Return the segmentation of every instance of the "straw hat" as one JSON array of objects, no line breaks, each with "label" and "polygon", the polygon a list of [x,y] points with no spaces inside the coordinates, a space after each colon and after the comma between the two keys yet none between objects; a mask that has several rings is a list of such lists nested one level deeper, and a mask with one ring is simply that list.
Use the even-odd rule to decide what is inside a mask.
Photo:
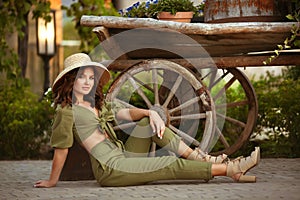
[{"label": "straw hat", "polygon": [[90,58],[87,54],[81,53],[76,53],[66,58],[64,62],[64,70],[58,75],[53,84],[52,88],[58,87],[57,86],[57,85],[60,79],[66,74],[74,69],[85,66],[94,66],[96,70],[98,70],[99,71],[101,75],[100,82],[103,86],[104,85],[108,82],[110,78],[110,74],[107,68],[103,65],[97,62],[92,62]]}]

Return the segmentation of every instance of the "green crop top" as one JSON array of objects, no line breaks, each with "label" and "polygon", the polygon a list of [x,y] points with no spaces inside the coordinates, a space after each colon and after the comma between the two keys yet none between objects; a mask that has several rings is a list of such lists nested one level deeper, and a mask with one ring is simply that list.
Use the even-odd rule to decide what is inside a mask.
[{"label": "green crop top", "polygon": [[51,146],[55,148],[70,148],[73,144],[73,137],[80,143],[90,136],[95,130],[95,129],[100,128],[101,132],[105,131],[109,135],[111,140],[119,147],[123,148],[123,144],[118,140],[114,131],[112,128],[111,123],[115,123],[114,113],[115,114],[123,107],[119,104],[114,104],[106,102],[102,105],[102,109],[99,113],[99,118],[90,110],[84,107],[76,105],[70,106],[69,105],[64,107],[58,106],[56,110],[56,114],[53,123],[52,127]]}]

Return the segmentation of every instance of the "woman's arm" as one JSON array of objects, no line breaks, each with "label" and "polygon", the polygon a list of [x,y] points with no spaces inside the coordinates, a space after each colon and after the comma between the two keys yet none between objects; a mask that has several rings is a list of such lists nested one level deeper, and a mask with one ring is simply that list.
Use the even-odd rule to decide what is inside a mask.
[{"label": "woman's arm", "polygon": [[68,153],[68,148],[64,149],[55,148],[54,155],[52,163],[52,167],[50,176],[49,180],[41,180],[36,182],[34,186],[35,187],[55,187],[58,181],[63,167]]},{"label": "woman's arm", "polygon": [[150,110],[143,109],[137,108],[123,108],[125,109],[120,109],[116,115],[117,118],[121,120],[134,121],[142,119],[144,117],[149,117],[149,114]]},{"label": "woman's arm", "polygon": [[116,115],[117,118],[123,120],[134,121],[142,119],[144,117],[149,117],[150,123],[150,125],[154,133],[156,133],[158,137],[162,139],[163,134],[165,130],[165,124],[164,122],[156,111],[152,110],[143,109],[137,108],[129,108],[131,109],[126,108],[126,109],[120,109]]}]

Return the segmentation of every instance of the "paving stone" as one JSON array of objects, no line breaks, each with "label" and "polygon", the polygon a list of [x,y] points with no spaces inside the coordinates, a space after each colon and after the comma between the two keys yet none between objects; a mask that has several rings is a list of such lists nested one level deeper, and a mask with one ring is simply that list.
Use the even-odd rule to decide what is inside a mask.
[{"label": "paving stone", "polygon": [[73,199],[88,200],[98,199],[105,200],[112,200],[116,199],[129,200],[142,199],[146,200],[161,199],[175,200],[182,199],[206,199],[211,200],[222,199],[229,199],[233,200],[237,199],[250,200],[270,199],[275,200],[279,199],[300,200],[300,158],[296,159],[283,159],[262,159],[260,165],[250,171],[248,174],[255,174],[258,178],[256,183],[235,183],[230,178],[224,177],[217,177],[207,183],[203,181],[161,181],[152,183],[147,185],[124,187],[100,187],[94,180],[84,181],[62,181],[58,183],[57,187],[51,188],[34,188],[33,185],[37,180],[44,179],[48,179],[51,166],[51,161],[35,161],[31,160],[19,161],[0,161],[0,199],[7,200],[15,199],[36,200],[50,200],[54,199],[75,200]]}]

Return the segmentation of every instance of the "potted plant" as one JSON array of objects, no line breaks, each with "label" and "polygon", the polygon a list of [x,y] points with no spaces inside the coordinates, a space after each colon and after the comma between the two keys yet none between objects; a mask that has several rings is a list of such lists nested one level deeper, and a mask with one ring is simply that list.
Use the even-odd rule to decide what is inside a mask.
[{"label": "potted plant", "polygon": [[193,16],[196,11],[196,8],[190,0],[159,0],[154,10],[154,12],[157,16],[158,19],[172,21],[186,22],[190,22]]},{"label": "potted plant", "polygon": [[199,15],[199,13],[203,13],[203,10],[198,10],[203,8],[204,3],[201,4],[197,6],[194,6],[193,2],[190,0],[148,0],[150,1],[140,3],[140,2],[135,3],[124,11],[120,10],[121,15],[125,17],[140,17],[138,18],[144,17],[153,18],[163,20],[169,20],[183,22],[190,22],[192,17],[197,14]]}]

